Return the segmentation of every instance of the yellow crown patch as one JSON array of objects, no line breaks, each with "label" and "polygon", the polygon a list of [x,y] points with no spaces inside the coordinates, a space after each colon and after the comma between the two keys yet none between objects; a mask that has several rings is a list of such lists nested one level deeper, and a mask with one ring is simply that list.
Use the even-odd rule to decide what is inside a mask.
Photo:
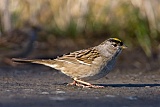
[{"label": "yellow crown patch", "polygon": [[117,38],[111,38],[114,40],[121,42],[122,41]]}]

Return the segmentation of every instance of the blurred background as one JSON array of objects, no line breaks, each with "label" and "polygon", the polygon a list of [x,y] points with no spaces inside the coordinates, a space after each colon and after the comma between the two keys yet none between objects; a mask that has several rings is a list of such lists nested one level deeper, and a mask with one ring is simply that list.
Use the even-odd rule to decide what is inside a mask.
[{"label": "blurred background", "polygon": [[110,37],[115,37],[121,39],[128,47],[120,56],[117,67],[121,68],[130,69],[143,69],[147,71],[159,70],[160,58],[160,0],[93,0],[28,0],[0,0],[0,62],[3,64],[8,64],[14,66],[16,66],[11,62],[10,58],[14,57],[31,58],[54,58],[58,55],[81,49],[90,47],[98,44],[102,42],[106,39]]}]

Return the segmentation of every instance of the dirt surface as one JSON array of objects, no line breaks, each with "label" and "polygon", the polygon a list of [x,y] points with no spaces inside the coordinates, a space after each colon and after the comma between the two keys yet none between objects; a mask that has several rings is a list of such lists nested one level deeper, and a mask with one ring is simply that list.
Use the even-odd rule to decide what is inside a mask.
[{"label": "dirt surface", "polygon": [[114,71],[110,72],[106,77],[96,81],[91,81],[91,83],[106,86],[102,89],[94,89],[84,88],[72,86],[66,86],[67,83],[72,82],[70,78],[59,72],[53,69],[39,65],[20,65],[17,67],[1,66],[0,69],[0,107],[58,107],[83,107],[81,106],[90,107],[98,107],[96,106],[105,107],[160,107],[160,70],[150,72],[134,70],[129,70],[125,71],[125,70],[114,69]]}]

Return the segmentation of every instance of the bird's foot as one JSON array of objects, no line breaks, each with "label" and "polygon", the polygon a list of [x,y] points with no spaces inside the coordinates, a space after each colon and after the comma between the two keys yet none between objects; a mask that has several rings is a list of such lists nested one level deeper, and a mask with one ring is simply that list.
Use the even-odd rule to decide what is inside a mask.
[{"label": "bird's foot", "polygon": [[71,83],[67,84],[70,85],[74,86],[72,85],[81,87],[86,88],[104,88],[104,86],[93,85],[87,82],[80,80],[76,80],[78,79],[75,80]]}]

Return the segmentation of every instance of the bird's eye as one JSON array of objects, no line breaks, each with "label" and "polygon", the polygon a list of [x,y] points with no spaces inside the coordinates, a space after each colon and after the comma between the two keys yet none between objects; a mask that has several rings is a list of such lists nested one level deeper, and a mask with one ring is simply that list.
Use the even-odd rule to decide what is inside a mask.
[{"label": "bird's eye", "polygon": [[114,47],[117,47],[117,44],[113,44]]}]

